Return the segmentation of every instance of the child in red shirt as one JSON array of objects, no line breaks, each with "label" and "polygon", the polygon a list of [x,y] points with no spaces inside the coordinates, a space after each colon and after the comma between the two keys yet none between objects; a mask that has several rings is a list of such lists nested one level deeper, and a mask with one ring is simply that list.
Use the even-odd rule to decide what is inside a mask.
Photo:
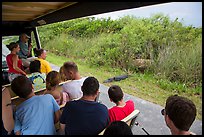
[{"label": "child in red shirt", "polygon": [[119,86],[115,85],[114,85],[110,87],[108,91],[108,94],[111,102],[113,102],[117,105],[109,109],[109,117],[110,121],[109,124],[114,121],[119,121],[126,117],[127,116],[132,112],[134,111],[134,102],[131,100],[129,100],[125,102],[123,99],[123,94],[122,90]]}]

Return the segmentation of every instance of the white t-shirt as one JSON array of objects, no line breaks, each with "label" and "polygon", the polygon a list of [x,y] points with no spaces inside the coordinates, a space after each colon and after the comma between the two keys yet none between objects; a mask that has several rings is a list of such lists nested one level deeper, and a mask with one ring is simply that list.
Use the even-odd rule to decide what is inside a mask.
[{"label": "white t-shirt", "polygon": [[83,96],[83,92],[81,90],[81,85],[82,87],[84,80],[88,77],[84,77],[78,80],[73,80],[62,85],[62,91],[67,93],[69,97],[69,100],[73,100],[79,98],[81,98]]}]

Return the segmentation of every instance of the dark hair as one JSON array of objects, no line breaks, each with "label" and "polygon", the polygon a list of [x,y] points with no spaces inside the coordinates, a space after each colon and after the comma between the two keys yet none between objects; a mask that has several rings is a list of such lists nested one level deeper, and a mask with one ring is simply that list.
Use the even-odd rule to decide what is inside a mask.
[{"label": "dark hair", "polygon": [[39,60],[35,60],[31,62],[30,63],[29,67],[30,73],[38,72],[42,73],[41,72],[40,70],[41,64]]},{"label": "dark hair", "polygon": [[84,81],[82,86],[81,89],[83,93],[83,95],[89,95],[87,96],[91,95],[95,95],[97,92],[99,88],[99,84],[98,80],[94,77],[89,77],[84,80],[86,81]]},{"label": "dark hair", "polygon": [[108,91],[109,98],[112,100],[113,100],[114,103],[116,103],[122,99],[123,97],[123,93],[122,89],[118,86],[116,85],[114,85],[110,87]]},{"label": "dark hair", "polygon": [[11,51],[18,46],[18,43],[14,42],[12,42],[8,45],[5,46]]},{"label": "dark hair", "polygon": [[30,80],[25,76],[19,76],[15,78],[11,83],[11,88],[13,92],[17,95],[22,98],[26,98],[32,91],[32,84]]},{"label": "dark hair", "polygon": [[179,96],[175,95],[174,96],[170,96],[166,101],[165,111],[168,116],[173,122],[176,127],[180,130],[188,131],[192,124],[195,119],[196,115],[196,107],[194,103],[190,100],[184,97]]},{"label": "dark hair", "polygon": [[123,121],[113,121],[105,130],[103,135],[133,135],[131,128],[127,125],[128,124]]},{"label": "dark hair", "polygon": [[41,56],[41,55],[44,51],[45,50],[41,48],[41,49],[34,48],[33,50],[34,52],[35,57],[37,57]]},{"label": "dark hair", "polygon": [[76,72],[78,72],[78,68],[76,64],[73,62],[65,62],[63,65],[63,66],[66,72],[67,71],[71,71],[69,70]]},{"label": "dark hair", "polygon": [[60,81],[61,81],[59,72],[55,71],[52,71],[48,73],[46,77],[46,89],[51,90],[51,88],[57,85],[59,85]]}]

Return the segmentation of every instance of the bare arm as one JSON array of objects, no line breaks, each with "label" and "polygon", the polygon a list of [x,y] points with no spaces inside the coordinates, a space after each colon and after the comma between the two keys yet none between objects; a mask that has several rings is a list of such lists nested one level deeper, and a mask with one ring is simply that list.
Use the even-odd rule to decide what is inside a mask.
[{"label": "bare arm", "polygon": [[13,64],[13,68],[17,71],[25,75],[27,74],[22,70],[19,68],[17,64],[18,64],[18,55],[14,55],[12,58]]},{"label": "bare arm", "polygon": [[55,112],[54,124],[55,122],[56,124],[59,120],[61,115],[61,111],[59,110]]},{"label": "bare arm", "polygon": [[4,126],[5,129],[10,133],[14,128],[14,124],[13,113],[11,103],[11,99],[10,92],[8,88],[3,88],[2,91],[2,119]]},{"label": "bare arm", "polygon": [[60,122],[60,126],[59,133],[61,135],[65,135],[65,124],[61,124]]}]

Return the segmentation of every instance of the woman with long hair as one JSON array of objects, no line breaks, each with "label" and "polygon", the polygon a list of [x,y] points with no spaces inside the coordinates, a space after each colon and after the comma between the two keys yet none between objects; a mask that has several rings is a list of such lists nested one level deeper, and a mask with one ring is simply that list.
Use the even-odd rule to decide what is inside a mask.
[{"label": "woman with long hair", "polygon": [[19,45],[15,42],[11,42],[9,45],[5,45],[7,46],[7,48],[12,52],[6,56],[6,59],[9,70],[8,69],[9,79],[10,82],[15,78],[18,76],[22,75],[26,75],[26,71],[25,73],[23,66],[21,58],[20,60],[17,54],[20,50],[20,49]]}]

